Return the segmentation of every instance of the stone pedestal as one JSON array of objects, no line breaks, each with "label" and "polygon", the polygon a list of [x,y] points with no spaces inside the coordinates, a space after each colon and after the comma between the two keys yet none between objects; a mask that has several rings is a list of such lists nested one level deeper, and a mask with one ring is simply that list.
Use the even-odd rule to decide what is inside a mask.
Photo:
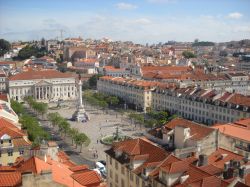
[{"label": "stone pedestal", "polygon": [[87,122],[89,119],[88,114],[87,116],[86,112],[83,107],[81,108],[80,106],[75,112],[72,117],[75,121],[82,122]]},{"label": "stone pedestal", "polygon": [[84,108],[82,101],[82,83],[80,79],[78,85],[79,94],[78,99],[78,104],[79,102],[77,109],[73,115],[72,117],[75,121],[82,122],[86,122],[90,119],[89,118]]}]

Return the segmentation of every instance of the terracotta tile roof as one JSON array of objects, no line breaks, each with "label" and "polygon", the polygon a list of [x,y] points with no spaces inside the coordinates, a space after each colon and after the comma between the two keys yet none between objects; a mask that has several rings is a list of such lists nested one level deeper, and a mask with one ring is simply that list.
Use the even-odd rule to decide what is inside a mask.
[{"label": "terracotta tile roof", "polygon": [[18,147],[31,146],[32,143],[28,140],[27,141],[23,138],[14,138],[16,139],[12,139],[12,140],[14,147]]},{"label": "terracotta tile roof", "polygon": [[5,172],[16,171],[16,168],[14,168],[11,166],[0,166],[0,172]]},{"label": "terracotta tile roof", "polygon": [[59,160],[59,162],[60,162],[68,166],[68,167],[72,167],[77,165],[76,164],[70,160],[68,155],[64,152],[63,151],[59,151],[57,155]]},{"label": "terracotta tile roof", "polygon": [[249,97],[239,94],[235,94],[226,102],[231,103],[237,105],[247,106],[250,107],[250,97],[248,96]]},{"label": "terracotta tile roof", "polygon": [[250,173],[246,175],[244,179],[245,179],[245,184],[249,186],[250,186]]},{"label": "terracotta tile roof", "polygon": [[223,169],[224,169],[224,163],[229,161],[232,160],[241,161],[244,157],[240,155],[224,149],[220,148],[218,149],[210,155],[208,157],[208,164],[210,164],[218,168]]},{"label": "terracotta tile roof", "polygon": [[89,63],[93,63],[98,62],[98,60],[94,58],[88,58],[86,59],[81,59],[78,61],[76,62]]},{"label": "terracotta tile roof", "polygon": [[159,164],[159,166],[150,173],[149,176],[154,177],[158,175],[161,167],[163,168],[167,166],[172,163],[176,162],[181,161],[180,159],[172,155],[167,156],[164,160],[163,160],[161,164]]},{"label": "terracotta tile roof", "polygon": [[192,121],[187,120],[182,118],[176,118],[164,125],[164,126],[170,129],[174,129],[177,126],[181,126],[186,128],[190,128],[190,133],[191,139],[198,140],[199,140],[207,136],[214,131],[214,129],[206,126],[204,125],[199,124]]},{"label": "terracotta tile roof", "polygon": [[16,62],[10,61],[0,61],[1,66],[2,65],[9,64],[16,64]]},{"label": "terracotta tile roof", "polygon": [[2,100],[8,102],[8,99],[7,94],[5,94],[1,93],[0,96],[0,100]]},{"label": "terracotta tile roof", "polygon": [[39,174],[43,171],[46,171],[51,170],[51,165],[40,159],[36,157],[32,157],[30,158],[19,165],[15,166],[19,172],[20,171],[22,173],[31,172],[35,174]]},{"label": "terracotta tile roof", "polygon": [[9,135],[12,138],[16,138],[25,136],[26,134],[15,126],[12,122],[5,118],[1,117],[0,118],[0,137],[1,137],[5,134]]},{"label": "terracotta tile roof", "polygon": [[74,173],[70,176],[76,181],[83,186],[89,187],[98,186],[99,186],[102,181],[101,177],[100,176],[97,172],[92,170],[87,170],[89,171],[85,171]]},{"label": "terracotta tile roof", "polygon": [[223,169],[217,167],[211,164],[205,166],[203,166],[199,168],[206,172],[212,175],[220,175],[223,171]]},{"label": "terracotta tile roof", "polygon": [[127,140],[120,142],[114,143],[113,146],[113,150],[116,151],[120,151],[127,154],[129,159],[134,160],[144,160],[143,164],[137,167],[132,171],[137,174],[138,174],[142,172],[144,168],[154,168],[161,163],[169,153],[152,143],[151,141],[142,139],[143,138],[139,138],[137,139]]},{"label": "terracotta tile roof", "polygon": [[145,139],[138,138],[138,139],[127,140],[120,142],[115,143],[113,144],[113,148],[114,150],[118,150],[124,152],[130,156],[143,155],[148,155],[148,159],[145,162],[145,163],[156,162],[160,160],[163,160],[167,154],[167,152],[163,149],[157,146],[151,142],[147,141],[143,140]]},{"label": "terracotta tile roof", "polygon": [[0,172],[0,185],[1,187],[12,186],[17,186],[21,185],[22,181],[21,173],[19,172]]},{"label": "terracotta tile roof", "polygon": [[245,141],[250,142],[250,138],[249,133],[250,135],[250,129],[243,128],[236,124],[235,126],[233,123],[229,123],[227,124],[219,124],[212,126],[212,128],[217,129],[218,129],[220,133],[230,136],[234,137],[235,138],[240,139]]},{"label": "terracotta tile roof", "polygon": [[[197,187],[226,187],[230,184],[226,182],[217,177],[213,176],[207,176],[209,177],[202,178],[202,179],[188,184],[188,186]],[[179,187],[179,186],[178,184],[177,186]],[[180,187],[181,186],[183,185],[180,185]]]},{"label": "terracotta tile roof", "polygon": [[89,166],[87,165],[75,165],[77,166],[69,167],[69,169],[73,172],[75,172],[84,170],[89,169]]},{"label": "terracotta tile roof", "polygon": [[186,172],[187,171],[189,167],[189,163],[188,163],[184,161],[180,160],[181,161],[177,161],[169,163],[170,164],[160,166],[160,169],[164,171],[169,174],[180,173]]},{"label": "terracotta tile roof", "polygon": [[10,81],[19,80],[27,80],[40,79],[44,79],[61,78],[69,78],[73,77],[72,75],[68,73],[64,73],[54,70],[40,70],[34,71],[36,70],[29,70],[31,71],[22,72],[18,74],[14,75],[10,77],[9,78]]}]

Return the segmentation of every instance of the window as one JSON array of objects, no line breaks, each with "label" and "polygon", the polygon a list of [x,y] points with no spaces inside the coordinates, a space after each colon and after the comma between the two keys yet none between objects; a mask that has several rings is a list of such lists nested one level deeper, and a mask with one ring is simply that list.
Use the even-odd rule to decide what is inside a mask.
[{"label": "window", "polygon": [[124,174],[125,173],[125,169],[122,165],[121,169],[121,173]]},{"label": "window", "polygon": [[22,155],[24,154],[24,150],[19,150],[19,154]]},{"label": "window", "polygon": [[112,165],[112,157],[110,157],[109,162],[110,160],[110,165]]},{"label": "window", "polygon": [[133,181],[133,175],[134,174],[130,173],[130,180]]},{"label": "window", "polygon": [[8,151],[8,156],[13,156],[13,151]]},{"label": "window", "polygon": [[9,143],[11,143],[11,140],[9,140]]},{"label": "window", "polygon": [[137,175],[136,180],[136,184],[139,185],[139,177]]},{"label": "window", "polygon": [[118,162],[116,160],[115,165],[115,169],[118,170]]},{"label": "window", "polygon": [[125,187],[125,183],[123,179],[121,181],[121,187]]},{"label": "window", "polygon": [[115,182],[118,183],[118,176],[119,175],[115,174]]},{"label": "window", "polygon": [[110,178],[113,178],[113,174],[111,169],[110,172]]}]

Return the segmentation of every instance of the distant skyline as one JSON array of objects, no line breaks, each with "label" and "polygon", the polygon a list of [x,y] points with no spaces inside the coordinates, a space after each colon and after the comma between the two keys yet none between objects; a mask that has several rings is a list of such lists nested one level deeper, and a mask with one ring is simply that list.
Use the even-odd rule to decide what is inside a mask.
[{"label": "distant skyline", "polygon": [[184,41],[193,41],[197,38],[203,41],[209,41],[220,42],[245,39],[250,39],[250,0],[122,0],[120,1],[114,0],[44,0],[40,1],[34,0],[0,0],[0,37],[11,41],[24,40],[39,40],[43,37],[46,39],[54,39],[58,36],[60,39],[60,29],[64,30],[63,37],[77,37],[99,39],[106,37],[113,40],[130,41],[137,43],[154,43],[165,42],[169,40]]}]

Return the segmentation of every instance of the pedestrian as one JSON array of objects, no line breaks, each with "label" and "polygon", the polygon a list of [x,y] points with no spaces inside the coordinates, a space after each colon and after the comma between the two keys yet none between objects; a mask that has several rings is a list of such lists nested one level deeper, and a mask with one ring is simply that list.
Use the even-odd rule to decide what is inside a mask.
[{"label": "pedestrian", "polygon": [[99,141],[98,140],[97,138],[97,145]]}]

